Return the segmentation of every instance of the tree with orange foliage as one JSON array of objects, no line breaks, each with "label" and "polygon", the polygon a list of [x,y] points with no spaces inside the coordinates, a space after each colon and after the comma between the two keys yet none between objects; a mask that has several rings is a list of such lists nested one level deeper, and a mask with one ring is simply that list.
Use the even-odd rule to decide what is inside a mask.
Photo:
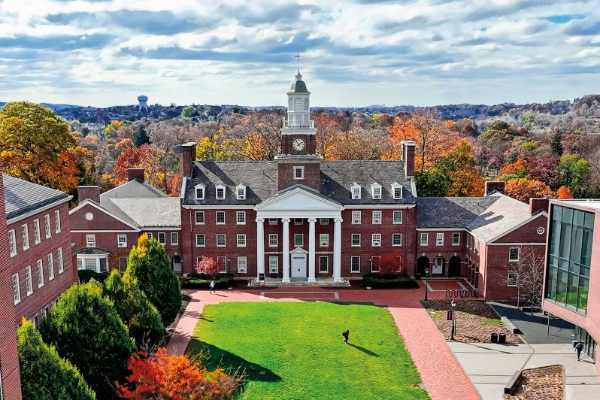
[{"label": "tree with orange foliage", "polygon": [[555,195],[551,188],[542,182],[525,178],[516,178],[508,181],[505,186],[505,194],[518,200],[523,202],[528,203],[530,198],[536,198]]},{"label": "tree with orange foliage", "polygon": [[482,196],[484,189],[484,180],[476,168],[476,161],[473,152],[473,147],[467,139],[461,139],[459,143],[449,152],[445,159],[439,163],[439,168],[447,174],[451,182],[450,187],[446,195],[449,196]]},{"label": "tree with orange foliage", "polygon": [[511,178],[524,178],[527,176],[528,172],[527,162],[523,158],[519,158],[516,162],[504,165],[500,171],[500,175],[508,176]]},{"label": "tree with orange foliage", "polygon": [[238,376],[230,376],[220,368],[210,372],[198,363],[193,361],[186,355],[169,355],[164,348],[159,348],[155,354],[149,354],[142,352],[135,354],[129,359],[128,368],[131,373],[127,378],[128,383],[123,385],[116,383],[117,390],[120,396],[129,399],[170,399],[174,400],[205,399],[223,400],[233,398],[242,383],[242,378]]},{"label": "tree with orange foliage", "polygon": [[434,110],[430,109],[426,109],[409,115],[404,114],[397,116],[393,124],[388,131],[391,138],[397,149],[401,141],[411,140],[415,142],[415,165],[418,171],[423,171],[428,168],[436,166],[458,142],[458,134],[438,118]]},{"label": "tree with orange foliage", "polygon": [[557,198],[562,199],[571,199],[574,197],[573,196],[569,187],[567,186],[561,186],[557,191]]},{"label": "tree with orange foliage", "polygon": [[317,144],[316,142],[317,154],[326,157],[327,148],[330,148],[335,140],[341,133],[341,127],[339,122],[328,112],[323,112],[319,113],[314,113],[311,118],[314,120],[316,129],[317,129],[316,136]]}]

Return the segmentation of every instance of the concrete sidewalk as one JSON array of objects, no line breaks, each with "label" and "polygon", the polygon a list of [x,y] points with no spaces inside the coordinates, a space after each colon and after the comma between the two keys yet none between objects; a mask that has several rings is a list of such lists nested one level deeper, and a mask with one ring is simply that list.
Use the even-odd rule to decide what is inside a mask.
[{"label": "concrete sidewalk", "polygon": [[448,346],[452,351],[470,380],[484,400],[503,400],[503,389],[515,372],[520,369],[539,367],[558,364],[563,365],[565,369],[566,400],[590,400],[600,398],[600,380],[592,360],[583,354],[581,361],[577,361],[575,352],[571,344],[525,344],[517,345],[507,344],[473,343],[469,344],[452,342],[447,342]]}]

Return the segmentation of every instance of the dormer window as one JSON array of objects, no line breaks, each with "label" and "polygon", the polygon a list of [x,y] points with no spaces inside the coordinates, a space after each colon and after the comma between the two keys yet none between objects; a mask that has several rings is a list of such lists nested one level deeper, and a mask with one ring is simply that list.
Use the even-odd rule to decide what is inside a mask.
[{"label": "dormer window", "polygon": [[293,167],[294,179],[298,180],[303,179],[304,179],[304,166],[295,166]]},{"label": "dormer window", "polygon": [[195,199],[198,200],[203,200],[205,197],[205,185],[203,184],[199,184],[195,186]]},{"label": "dormer window", "polygon": [[219,200],[224,200],[225,198],[226,187],[223,185],[217,185],[216,188],[216,199]]},{"label": "dormer window", "polygon": [[246,186],[242,184],[238,184],[240,185],[236,186],[236,192],[237,200],[245,200],[246,198]]},{"label": "dormer window", "polygon": [[352,199],[361,199],[361,186],[356,183],[354,183],[351,187]]},{"label": "dormer window", "polygon": [[392,191],[394,200],[395,199],[402,199],[402,185],[401,185],[396,182],[395,182],[391,185],[392,187]]},{"label": "dormer window", "polygon": [[372,185],[372,198],[375,199],[381,199],[382,197],[382,187],[380,184],[376,183],[375,183],[373,184]]}]

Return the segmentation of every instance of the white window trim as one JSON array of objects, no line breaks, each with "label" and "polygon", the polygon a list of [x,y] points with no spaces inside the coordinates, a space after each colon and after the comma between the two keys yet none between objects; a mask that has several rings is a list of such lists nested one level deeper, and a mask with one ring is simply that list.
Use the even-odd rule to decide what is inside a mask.
[{"label": "white window trim", "polygon": [[13,297],[14,303],[15,305],[20,303],[21,301],[20,285],[19,274],[17,273],[12,276]]},{"label": "white window trim", "polygon": [[50,238],[51,236],[51,225],[50,216],[51,215],[47,214],[44,216],[45,232],[45,236],[46,238]]},{"label": "white window trim", "polygon": [[[383,215],[382,211],[376,210],[375,209],[372,213],[372,224],[382,224],[383,216]],[[379,215],[379,219],[377,222],[376,215]]]},{"label": "white window trim", "polygon": [[[217,234],[215,235],[216,247],[226,247],[226,234]],[[219,244],[219,239],[222,235],[223,239],[223,244]]]},{"label": "white window trim", "polygon": [[[319,234],[319,247],[329,247],[329,234]],[[322,240],[325,238],[326,238],[326,240]]]},{"label": "white window trim", "polygon": [[[378,233],[373,233],[372,236],[372,247],[381,247],[382,243],[382,235]],[[376,236],[378,236],[378,239],[376,239]]]},{"label": "white window trim", "polygon": [[[206,235],[204,234],[196,234],[195,237],[195,247],[206,247]],[[203,244],[198,244],[198,240],[201,236],[203,240],[202,239]]]},{"label": "white window trim", "polygon": [[29,241],[29,237],[28,224],[26,223],[21,226],[22,238],[22,249],[24,250],[28,250],[30,246]]},{"label": "white window trim", "polygon": [[[350,272],[353,273],[360,274],[361,266],[360,256],[351,256],[350,264],[351,270]],[[358,270],[353,270],[353,259],[358,259]]]},{"label": "white window trim", "polygon": [[[221,184],[215,186],[215,192],[216,200],[225,200],[226,198],[226,186]],[[219,190],[221,190],[222,188],[222,196],[219,196]]]},{"label": "white window trim", "polygon": [[[518,262],[520,259],[520,248],[518,247],[510,247],[509,250],[509,262]],[[517,250],[517,258],[515,259],[512,258],[512,250]]]},{"label": "white window trim", "polygon": [[[205,215],[204,211],[196,211],[194,216],[194,220],[196,225],[204,225],[205,223]],[[198,215],[202,215],[202,222],[198,222]]]},{"label": "white window trim", "polygon": [[[403,224],[403,212],[401,211],[393,211],[393,218],[392,223],[395,224],[399,224],[397,225]],[[396,215],[400,215],[400,217],[399,222],[396,221]]]},{"label": "white window trim", "polygon": [[[244,211],[237,211],[236,214],[236,224],[239,225],[246,225],[246,212]],[[240,222],[240,216],[243,216],[243,221]]]},{"label": "white window trim", "polygon": [[[392,195],[394,199],[402,199],[402,185],[401,185],[396,182],[395,182],[391,184],[392,190]],[[400,189],[400,197],[396,196],[396,189]]]},{"label": "white window trim", "polygon": [[[319,261],[318,269],[318,273],[328,273],[329,271],[329,257],[325,256],[319,256],[319,258],[318,263]],[[321,270],[321,260],[324,259],[326,260],[326,268],[325,270]]]},{"label": "white window trim", "polygon": [[[402,233],[393,233],[392,236],[392,246],[395,247],[402,247],[403,237]],[[399,244],[395,244],[394,241],[394,237],[397,235],[399,235],[400,239],[400,243]]]},{"label": "white window trim", "polygon": [[[428,233],[421,233],[420,236],[420,242],[419,240],[420,246],[428,246]],[[424,239],[426,240],[423,240]]]},{"label": "white window trim", "polygon": [[55,210],[55,232],[60,234],[61,230],[60,211],[56,210]]},{"label": "white window trim", "polygon": [[[171,232],[170,237],[170,244],[173,245],[178,245],[179,243],[179,236],[178,232]],[[176,240],[173,240],[174,236]]]},{"label": "white window trim", "polygon": [[271,225],[277,225],[278,223],[278,219],[276,218],[269,218],[268,220],[268,224]]},{"label": "white window trim", "polygon": [[[204,184],[196,184],[194,188],[194,194],[195,200],[203,200],[205,199],[206,191],[206,185]],[[202,196],[200,197],[196,196],[198,195],[198,190],[196,189],[202,189]]]},{"label": "white window trim", "polygon": [[[248,272],[247,263],[247,257],[245,256],[238,256],[237,259],[237,272],[240,274],[245,274]],[[243,269],[242,267],[243,265]]]},{"label": "white window trim", "polygon": [[34,242],[35,244],[39,244],[41,241],[41,235],[39,219],[37,219],[33,221],[34,226]]},{"label": "white window trim", "polygon": [[[304,235],[302,234],[294,234],[294,246],[297,247],[303,247],[304,245],[304,239],[303,241]],[[300,241],[303,243],[299,244],[296,244],[296,237],[301,237],[302,240]]]},{"label": "white window trim", "polygon": [[[452,236],[452,245],[454,246],[458,246],[460,245],[460,241],[461,237],[459,232],[457,233],[453,233]],[[459,238],[457,242],[454,241],[455,237]]]},{"label": "white window trim", "polygon": [[[127,248],[127,235],[125,234],[118,234],[117,236],[117,240],[118,248]],[[124,239],[123,241],[120,239]]]},{"label": "white window trim", "polygon": [[[225,211],[216,211],[215,216],[215,224],[218,225],[225,225],[226,223],[226,215]],[[223,222],[219,222],[219,220],[218,215],[221,214],[223,215]]]},{"label": "white window trim", "polygon": [[[236,241],[237,247],[246,247],[247,243],[246,238],[246,234],[237,234]],[[240,243],[240,239],[243,239],[243,243],[241,245]]]},{"label": "white window trim", "polygon": [[[96,243],[97,245],[95,234],[87,234],[86,237],[86,247],[88,248],[92,248],[96,247]],[[94,244],[91,247],[90,244],[92,244]],[[91,238],[92,240],[93,238],[93,243],[92,242]]]},{"label": "white window trim", "polygon": [[[507,286],[510,287],[517,287],[518,285],[518,273],[514,272],[509,272],[507,275]],[[511,275],[514,275],[514,277],[511,281]]]},{"label": "white window trim", "polygon": [[40,288],[44,286],[44,278],[43,263],[41,259],[39,259],[38,261],[37,259],[37,263],[38,283],[38,288]]},{"label": "white window trim", "polygon": [[[361,224],[361,211],[352,211],[352,224]],[[357,216],[358,216],[358,218],[354,218]]]},{"label": "white window trim", "polygon": [[[378,184],[379,183],[375,183],[371,185],[371,189],[372,199],[377,200],[383,199],[382,198],[382,185]],[[378,189],[380,195],[376,196],[376,189]]]},{"label": "white window trim", "polygon": [[[268,247],[278,247],[278,234],[269,234],[268,239]],[[274,243],[272,245],[271,238],[275,238]]]},{"label": "white window trim", "polygon": [[57,250],[58,271],[60,274],[64,272],[64,265],[63,252],[61,247],[60,246]]},{"label": "white window trim", "polygon": [[49,281],[54,279],[54,266],[53,253],[51,253],[46,256],[48,273],[49,273],[49,278],[48,276]]},{"label": "white window trim", "polygon": [[[353,233],[355,234],[351,234],[351,247],[360,247],[361,245],[361,234],[359,233]],[[353,239],[356,234],[358,237],[358,244],[354,244],[354,240]]]},{"label": "white window trim", "polygon": [[157,235],[158,242],[162,245],[166,245],[166,233],[164,232],[158,232]]},{"label": "white window trim", "polygon": [[[305,179],[304,170],[304,166],[293,166],[293,179],[296,180],[303,180]],[[300,176],[298,176],[297,172],[300,172]]]},{"label": "white window trim", "polygon": [[[236,186],[236,196],[237,200],[245,200],[246,198],[246,186],[242,184],[240,184]],[[240,192],[240,188],[241,190],[241,195]]]},{"label": "white window trim", "polygon": [[12,229],[8,231],[9,249],[9,253],[11,257],[13,257],[17,255],[17,247],[16,234],[14,229]]},{"label": "white window trim", "polygon": [[[354,200],[360,200],[361,198],[362,187],[356,183],[355,182],[352,186],[351,184],[351,198]],[[359,189],[357,191],[357,193],[355,193],[355,189]]]},{"label": "white window trim", "polygon": [[443,246],[444,244],[444,233],[442,232],[440,233],[436,233],[436,246]]},{"label": "white window trim", "polygon": [[329,218],[319,218],[319,224],[322,225],[329,225]]},{"label": "white window trim", "polygon": [[[278,256],[269,256],[268,263],[269,261],[269,273],[279,273],[279,269],[278,267],[279,265],[278,260],[279,260]],[[277,270],[273,270],[272,266],[275,266]],[[272,263],[273,259],[276,262]]]},{"label": "white window trim", "polygon": [[25,270],[26,291],[26,295],[29,296],[33,293],[33,286],[32,273],[31,266],[28,266]]}]

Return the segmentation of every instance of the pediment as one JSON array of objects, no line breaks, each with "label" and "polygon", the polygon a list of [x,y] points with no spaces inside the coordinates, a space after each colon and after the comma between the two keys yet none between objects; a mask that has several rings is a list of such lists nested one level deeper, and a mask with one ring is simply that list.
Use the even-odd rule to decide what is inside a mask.
[{"label": "pediment", "polygon": [[293,210],[304,211],[342,211],[344,208],[340,203],[326,198],[319,193],[307,188],[300,186],[294,187],[296,188],[281,192],[257,205],[254,210],[261,211],[289,211]]}]

